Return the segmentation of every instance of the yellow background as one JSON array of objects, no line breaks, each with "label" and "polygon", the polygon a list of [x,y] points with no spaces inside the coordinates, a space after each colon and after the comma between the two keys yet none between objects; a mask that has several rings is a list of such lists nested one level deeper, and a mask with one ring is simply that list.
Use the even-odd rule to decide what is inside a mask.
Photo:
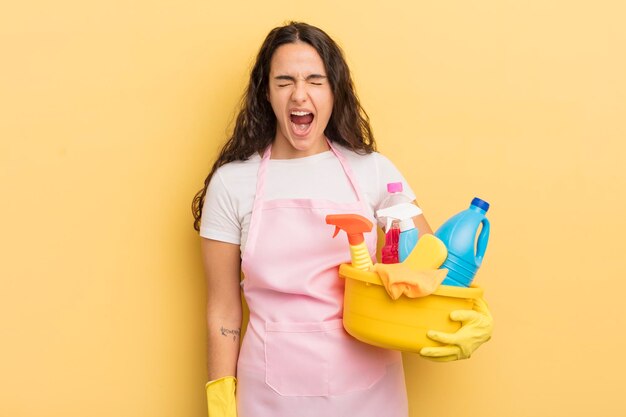
[{"label": "yellow background", "polygon": [[433,228],[465,207],[475,194],[491,202],[492,234],[485,262],[477,277],[496,317],[495,337],[468,361],[441,365],[406,355],[407,381],[413,416],[561,417],[626,415],[624,400],[626,338],[624,237],[626,233],[626,134],[626,8],[620,0],[587,2],[562,0],[397,2],[321,1],[314,2],[104,1],[16,1],[0,12],[0,229],[1,233],[0,292],[0,416],[41,416],[203,416],[205,371],[204,285],[198,248],[189,208],[227,131],[254,56],[267,31],[288,19],[303,20],[322,27],[344,47],[363,103],[369,113],[380,148],[409,178]]}]

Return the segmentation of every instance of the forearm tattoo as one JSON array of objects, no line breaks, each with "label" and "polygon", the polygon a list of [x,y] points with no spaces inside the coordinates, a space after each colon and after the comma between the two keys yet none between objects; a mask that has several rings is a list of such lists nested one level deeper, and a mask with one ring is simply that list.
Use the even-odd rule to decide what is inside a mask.
[{"label": "forearm tattoo", "polygon": [[222,326],[220,329],[220,331],[223,336],[227,336],[232,335],[233,337],[233,341],[236,341],[240,334],[240,328],[234,329],[228,329]]}]

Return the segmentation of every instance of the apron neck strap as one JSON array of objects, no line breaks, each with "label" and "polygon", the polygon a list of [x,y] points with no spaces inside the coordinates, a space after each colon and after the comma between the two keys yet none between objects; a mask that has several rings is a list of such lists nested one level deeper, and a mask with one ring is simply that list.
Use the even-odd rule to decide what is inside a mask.
[{"label": "apron neck strap", "polygon": [[364,209],[367,209],[365,200],[356,180],[356,177],[350,165],[345,158],[333,143],[329,139],[328,141],[329,147],[335,155],[339,161],[356,195],[359,202],[364,205]]},{"label": "apron neck strap", "polygon": [[[345,158],[333,143],[327,139],[328,144],[330,149],[339,161],[359,201],[364,207],[367,213],[367,205],[364,198],[351,167]],[[263,154],[258,173],[256,190],[253,208],[257,208],[261,201],[264,194],[266,180],[266,176],[271,153],[272,143],[266,149]]]}]

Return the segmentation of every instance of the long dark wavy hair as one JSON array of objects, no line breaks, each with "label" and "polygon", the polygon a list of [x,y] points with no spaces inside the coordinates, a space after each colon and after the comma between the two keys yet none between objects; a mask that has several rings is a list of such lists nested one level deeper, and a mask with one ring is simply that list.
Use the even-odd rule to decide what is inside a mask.
[{"label": "long dark wavy hair", "polygon": [[224,145],[204,182],[204,187],[195,196],[192,203],[192,210],[194,217],[194,229],[198,231],[205,197],[210,180],[218,168],[232,161],[246,160],[255,153],[262,153],[273,140],[276,133],[276,117],[267,98],[271,59],[274,53],[281,45],[299,42],[307,43],[317,51],[323,61],[334,100],[332,113],[324,132],[328,139],[361,154],[371,153],[377,149],[367,113],[363,109],[356,94],[349,70],[341,49],[325,32],[318,28],[301,22],[291,22],[286,25],[272,29],[262,44],[251,72],[249,82],[241,101],[241,108],[236,119],[232,135]]}]

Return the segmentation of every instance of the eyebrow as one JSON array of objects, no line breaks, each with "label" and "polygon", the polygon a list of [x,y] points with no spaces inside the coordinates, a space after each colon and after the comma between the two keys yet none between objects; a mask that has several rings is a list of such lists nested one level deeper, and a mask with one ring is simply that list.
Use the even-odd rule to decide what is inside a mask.
[{"label": "eyebrow", "polygon": [[[328,78],[324,75],[320,74],[311,74],[305,78],[305,81],[316,80],[324,79]],[[273,78],[276,80],[282,80],[295,81],[295,77],[294,77],[287,75],[279,75]]]}]

